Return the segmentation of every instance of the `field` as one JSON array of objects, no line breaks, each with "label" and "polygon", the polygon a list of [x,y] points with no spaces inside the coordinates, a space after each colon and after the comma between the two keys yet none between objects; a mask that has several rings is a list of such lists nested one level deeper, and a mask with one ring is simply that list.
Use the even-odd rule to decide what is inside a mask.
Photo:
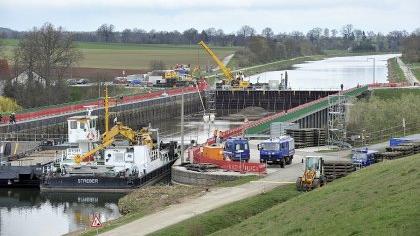
[{"label": "field", "polygon": [[[197,45],[177,45],[155,44],[134,44],[112,43],[97,43],[77,42],[77,46],[83,54],[83,58],[77,67],[90,68],[128,69],[149,70],[151,61],[156,60],[161,60],[169,67],[179,64],[188,64],[195,65],[199,64],[203,69],[207,65],[214,65],[212,59]],[[211,47],[214,51],[221,59],[230,54],[234,53],[237,48],[233,47]],[[17,40],[10,40],[4,40],[7,55],[11,55],[12,49],[17,45]]]},{"label": "field", "polygon": [[420,80],[420,62],[416,62],[418,63],[413,63],[411,66],[413,72],[417,79],[418,80]]},{"label": "field", "polygon": [[[230,204],[164,229],[155,233],[154,235],[256,235],[417,235],[419,229],[420,207],[418,203],[420,176],[420,154],[377,164],[330,183],[326,187],[302,194],[298,194],[293,186],[281,187],[265,194]],[[273,207],[267,207],[267,202],[274,203]]]}]

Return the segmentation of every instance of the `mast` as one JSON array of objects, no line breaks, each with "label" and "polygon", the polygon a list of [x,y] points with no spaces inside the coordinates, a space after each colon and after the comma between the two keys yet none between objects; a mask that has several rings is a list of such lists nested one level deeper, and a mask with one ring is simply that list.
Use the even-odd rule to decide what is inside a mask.
[{"label": "mast", "polygon": [[109,129],[109,109],[108,92],[108,88],[106,84],[105,87],[105,96],[104,103],[105,119],[105,133],[108,133]]}]

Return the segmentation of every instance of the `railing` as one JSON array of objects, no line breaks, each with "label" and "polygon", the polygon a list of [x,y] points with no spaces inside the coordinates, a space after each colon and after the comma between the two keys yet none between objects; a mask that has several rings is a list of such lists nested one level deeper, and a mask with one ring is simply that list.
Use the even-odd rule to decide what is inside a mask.
[{"label": "railing", "polygon": [[[99,108],[103,107],[102,98],[97,100],[90,100],[82,102],[68,103],[55,105],[35,110],[31,109],[22,111],[16,114],[16,119],[18,122],[28,120],[44,117],[71,113],[78,112],[85,110],[87,106],[95,105]],[[207,89],[208,85],[205,80],[201,80],[197,83],[197,87],[193,86],[181,88],[174,88],[166,90],[162,90],[143,94],[136,95],[124,96],[122,100],[118,103],[124,104],[136,102],[144,100],[152,99],[161,97],[165,92],[170,96],[173,95],[177,95],[183,93],[196,92],[198,86],[198,90],[201,91]],[[3,117],[2,122],[5,123],[9,123],[9,117]]]}]

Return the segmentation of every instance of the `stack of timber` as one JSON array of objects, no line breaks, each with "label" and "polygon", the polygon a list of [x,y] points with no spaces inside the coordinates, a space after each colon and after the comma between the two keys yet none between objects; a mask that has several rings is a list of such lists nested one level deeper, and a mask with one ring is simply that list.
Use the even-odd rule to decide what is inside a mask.
[{"label": "stack of timber", "polygon": [[380,153],[377,156],[377,162],[381,161],[385,160],[383,159],[390,160],[395,159],[411,155],[418,153],[420,153],[420,142],[414,142],[410,143],[403,143],[393,147],[388,147],[386,148],[386,152]]},{"label": "stack of timber", "polygon": [[326,132],[324,129],[312,128],[309,128],[305,129],[286,129],[286,134],[294,138],[295,142],[295,147],[298,148],[308,147],[319,146],[325,145],[326,141]]},{"label": "stack of timber", "polygon": [[336,179],[346,176],[357,169],[355,167],[351,162],[343,161],[325,161],[324,164],[324,173],[327,179],[327,182],[330,182]]}]

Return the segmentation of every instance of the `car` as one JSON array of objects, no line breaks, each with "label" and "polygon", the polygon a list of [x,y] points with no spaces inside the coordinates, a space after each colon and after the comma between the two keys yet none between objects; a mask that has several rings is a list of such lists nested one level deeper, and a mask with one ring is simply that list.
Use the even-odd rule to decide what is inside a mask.
[{"label": "car", "polygon": [[77,79],[77,84],[87,84],[88,82],[88,80],[86,79],[79,79],[78,81]]},{"label": "car", "polygon": [[77,80],[73,79],[67,79],[66,81],[67,85],[76,85],[77,84]]}]

